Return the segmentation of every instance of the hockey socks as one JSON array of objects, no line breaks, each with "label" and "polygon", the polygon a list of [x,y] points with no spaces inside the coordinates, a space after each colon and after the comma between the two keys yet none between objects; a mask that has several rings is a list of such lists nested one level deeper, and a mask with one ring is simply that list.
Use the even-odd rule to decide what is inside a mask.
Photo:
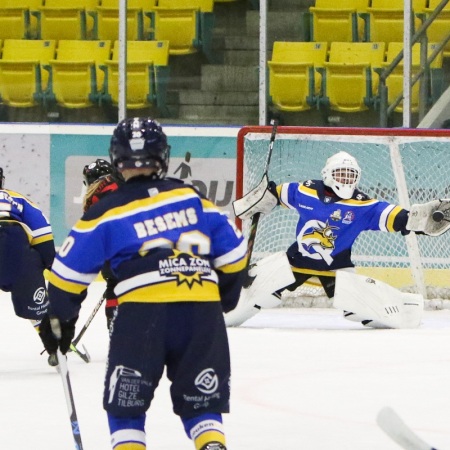
[{"label": "hockey socks", "polygon": [[196,450],[217,449],[225,449],[225,437],[223,427],[221,414],[208,413],[189,419],[182,418],[185,430],[188,436],[191,438],[194,443]]},{"label": "hockey socks", "polygon": [[139,416],[126,418],[118,417],[112,415],[108,412],[108,420],[111,436],[111,442],[113,450],[146,450],[145,422],[145,413]]}]

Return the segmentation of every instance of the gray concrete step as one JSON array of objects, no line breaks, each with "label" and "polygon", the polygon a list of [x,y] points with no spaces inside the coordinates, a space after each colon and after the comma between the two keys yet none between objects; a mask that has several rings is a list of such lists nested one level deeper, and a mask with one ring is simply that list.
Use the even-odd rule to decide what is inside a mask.
[{"label": "gray concrete step", "polygon": [[180,105],[224,105],[237,106],[241,105],[248,106],[258,106],[258,92],[208,92],[197,90],[182,90],[178,92],[178,101]]},{"label": "gray concrete step", "polygon": [[257,66],[233,66],[211,65],[204,65],[202,69],[201,90],[217,92],[226,91],[253,92],[257,92],[259,83],[258,68]]}]

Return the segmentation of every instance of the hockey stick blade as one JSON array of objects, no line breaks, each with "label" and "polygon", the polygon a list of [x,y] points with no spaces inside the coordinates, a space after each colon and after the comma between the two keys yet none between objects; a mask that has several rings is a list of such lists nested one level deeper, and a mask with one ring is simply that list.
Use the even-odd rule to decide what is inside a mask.
[{"label": "hockey stick blade", "polygon": [[89,363],[91,358],[87,350],[83,344],[82,347],[84,351],[84,353],[81,351],[72,343],[70,346],[69,351],[76,353],[81,359],[87,363]]},{"label": "hockey stick blade", "polygon": [[433,447],[424,441],[409,428],[392,408],[388,407],[384,407],[379,412],[377,416],[377,423],[379,426],[385,433],[405,450],[438,450]]}]

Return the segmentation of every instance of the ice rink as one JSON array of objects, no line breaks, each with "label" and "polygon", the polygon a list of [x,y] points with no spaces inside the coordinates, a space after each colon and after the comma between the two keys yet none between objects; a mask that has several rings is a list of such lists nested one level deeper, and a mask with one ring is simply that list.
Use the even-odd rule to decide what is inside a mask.
[{"label": "ice rink", "polygon": [[[339,311],[328,309],[276,309],[261,312],[242,327],[229,330],[232,361],[232,413],[224,416],[229,450],[282,450],[286,449],[323,450],[392,450],[400,448],[376,426],[376,415],[383,406],[391,406],[418,435],[440,450],[450,449],[450,311],[425,311],[421,328],[412,330],[375,330],[344,320]],[[8,294],[0,293],[0,450],[71,450],[74,446],[60,375],[46,364],[46,356],[40,356],[42,347],[29,322],[15,317]],[[103,306],[81,341],[89,351],[92,360],[88,365],[75,354],[69,354],[68,362],[84,450],[110,450],[106,416],[101,404],[108,337]],[[147,418],[147,448],[155,450],[194,449],[184,433],[181,423],[171,410],[167,380],[162,380]],[[96,282],[90,289],[88,298],[84,303],[77,330],[81,328],[102,293],[103,285]]]}]

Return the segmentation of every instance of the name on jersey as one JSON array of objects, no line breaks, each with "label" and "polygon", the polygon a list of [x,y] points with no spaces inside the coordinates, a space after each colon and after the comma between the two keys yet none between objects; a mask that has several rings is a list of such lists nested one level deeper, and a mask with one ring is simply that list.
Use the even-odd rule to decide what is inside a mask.
[{"label": "name on jersey", "polygon": [[139,238],[143,238],[155,235],[159,233],[178,228],[186,227],[190,225],[194,225],[198,222],[198,218],[194,208],[188,208],[179,211],[167,213],[163,215],[157,216],[153,219],[148,219],[144,221],[135,223],[134,227]]},{"label": "name on jersey", "polygon": [[[23,205],[15,201],[8,193],[4,192],[0,192],[0,201],[6,201],[14,206],[21,212],[23,211]],[[0,208],[3,210],[6,208]]]}]

